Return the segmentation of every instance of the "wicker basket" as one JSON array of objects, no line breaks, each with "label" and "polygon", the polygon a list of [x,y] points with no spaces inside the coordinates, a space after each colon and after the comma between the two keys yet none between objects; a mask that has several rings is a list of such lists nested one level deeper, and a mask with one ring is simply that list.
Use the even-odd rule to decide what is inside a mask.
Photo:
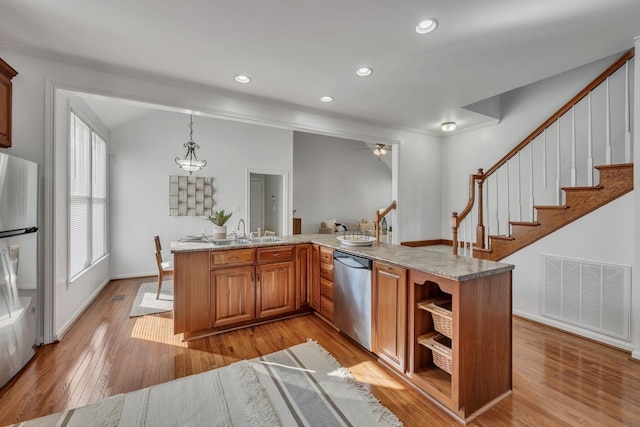
[{"label": "wicker basket", "polygon": [[449,338],[452,338],[453,333],[452,326],[452,310],[451,312],[452,303],[450,295],[443,297],[439,297],[421,301],[417,303],[418,308],[428,311],[432,314],[434,329]]},{"label": "wicker basket", "polygon": [[452,369],[451,340],[440,333],[432,332],[431,333],[419,336],[417,340],[420,344],[431,350],[433,362],[436,366],[449,374],[452,374]]}]

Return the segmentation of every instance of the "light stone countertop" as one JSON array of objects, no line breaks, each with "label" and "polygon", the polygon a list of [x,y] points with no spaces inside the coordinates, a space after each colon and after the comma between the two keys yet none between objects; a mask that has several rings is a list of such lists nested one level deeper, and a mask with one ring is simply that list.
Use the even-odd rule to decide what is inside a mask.
[{"label": "light stone countertop", "polygon": [[372,246],[347,246],[340,243],[337,238],[341,234],[311,234],[283,236],[279,242],[242,244],[216,247],[208,243],[171,241],[171,253],[226,250],[255,247],[278,246],[293,244],[313,243],[333,248],[348,253],[365,257],[374,260],[387,262],[411,269],[416,270],[459,281],[469,280],[501,273],[513,270],[514,266],[509,264],[460,256],[456,256],[427,249],[429,247],[410,247],[392,244],[374,242]]}]

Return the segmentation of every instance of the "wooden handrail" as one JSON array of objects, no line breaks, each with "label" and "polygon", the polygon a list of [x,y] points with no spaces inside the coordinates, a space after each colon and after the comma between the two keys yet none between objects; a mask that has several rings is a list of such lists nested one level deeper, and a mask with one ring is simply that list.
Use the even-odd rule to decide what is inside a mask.
[{"label": "wooden handrail", "polygon": [[453,232],[452,247],[453,245],[453,254],[457,256],[457,246],[458,240],[457,238],[459,225],[464,219],[471,211],[475,203],[475,184],[476,180],[480,180],[484,181],[484,174],[482,169],[478,169],[478,173],[469,175],[469,197],[467,205],[461,213],[453,212],[452,215],[451,224]]},{"label": "wooden handrail", "polygon": [[486,171],[485,178],[492,174],[538,136],[547,128],[554,123],[564,114],[585,97],[599,85],[620,68],[629,60],[634,57],[634,49],[632,48],[623,55],[580,92],[575,96],[528,136],[508,153],[495,164]]},{"label": "wooden handrail", "polygon": [[396,200],[392,201],[390,205],[381,212],[378,210],[375,214],[375,222],[376,238],[376,242],[378,242],[379,244],[380,238],[380,223],[383,217],[393,209],[396,209],[397,205],[397,204]]}]

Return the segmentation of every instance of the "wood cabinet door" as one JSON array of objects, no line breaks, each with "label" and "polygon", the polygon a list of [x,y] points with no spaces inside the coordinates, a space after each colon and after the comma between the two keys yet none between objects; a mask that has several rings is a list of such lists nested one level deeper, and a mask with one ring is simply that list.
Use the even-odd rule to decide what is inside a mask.
[{"label": "wood cabinet door", "polygon": [[254,319],[256,311],[255,306],[255,302],[254,267],[242,267],[214,270],[211,271],[211,300],[210,304],[211,310],[211,327],[220,327],[247,321]]},{"label": "wood cabinet door", "polygon": [[311,276],[310,303],[313,309],[319,312],[320,310],[320,250],[319,245],[313,243],[311,251]]},{"label": "wood cabinet door", "polygon": [[286,262],[282,263],[276,263],[256,266],[256,310],[257,318],[263,318],[287,313],[295,310],[295,286],[294,267],[293,262]]},{"label": "wood cabinet door", "polygon": [[401,372],[405,371],[406,339],[406,318],[407,314],[406,301],[407,292],[406,275],[406,270],[394,265],[378,262],[373,262],[373,286],[372,303],[373,307],[372,318],[372,350],[388,364]]},{"label": "wood cabinet door", "polygon": [[310,303],[311,296],[312,272],[311,255],[312,253],[310,244],[302,244],[296,246],[295,253],[295,275],[296,301],[296,309],[308,306]]},{"label": "wood cabinet door", "polygon": [[187,252],[174,254],[174,333],[192,332],[210,328],[209,305],[210,296],[209,275],[209,252]]}]

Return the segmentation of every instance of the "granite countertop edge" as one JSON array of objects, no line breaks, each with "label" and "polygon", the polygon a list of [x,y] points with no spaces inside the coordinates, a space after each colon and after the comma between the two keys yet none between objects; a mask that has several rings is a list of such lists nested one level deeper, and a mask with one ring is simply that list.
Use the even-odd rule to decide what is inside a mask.
[{"label": "granite countertop edge", "polygon": [[208,243],[171,241],[171,250],[172,254],[187,252],[210,251],[218,251],[238,249],[301,244],[310,243],[322,245],[354,255],[361,256],[374,260],[391,263],[402,267],[459,281],[464,281],[507,272],[514,269],[513,265],[504,263],[453,255],[429,250],[425,247],[412,247],[383,243],[374,243],[370,246],[347,246],[340,243],[336,237],[340,234],[304,234],[279,237],[282,241],[241,244],[226,246],[215,247]]}]

